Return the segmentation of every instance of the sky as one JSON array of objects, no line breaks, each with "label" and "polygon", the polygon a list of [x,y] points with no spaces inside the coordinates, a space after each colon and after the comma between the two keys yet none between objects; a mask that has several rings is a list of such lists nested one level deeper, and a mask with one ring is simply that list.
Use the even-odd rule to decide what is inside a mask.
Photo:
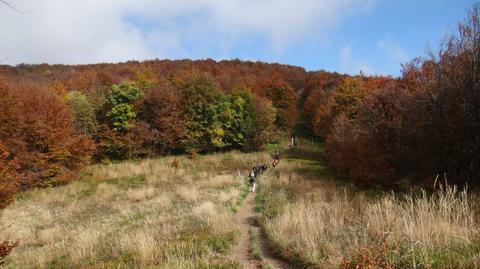
[{"label": "sky", "polygon": [[475,0],[80,0],[5,0],[13,9],[0,4],[0,63],[14,65],[22,63],[35,64],[43,63],[60,64],[114,63],[132,60],[161,59],[235,59],[281,63],[304,67],[307,71],[324,70],[352,74],[388,75],[397,76],[401,74],[401,64],[425,55],[429,49],[434,51],[447,34],[455,33],[458,22],[464,20],[468,10],[475,4]]}]

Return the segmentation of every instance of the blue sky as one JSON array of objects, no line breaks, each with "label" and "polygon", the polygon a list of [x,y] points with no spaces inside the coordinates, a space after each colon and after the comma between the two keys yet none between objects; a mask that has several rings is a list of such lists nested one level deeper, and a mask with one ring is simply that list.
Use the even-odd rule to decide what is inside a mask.
[{"label": "blue sky", "polygon": [[[376,2],[371,9],[367,12],[347,18],[343,23],[331,31],[329,42],[323,46],[312,46],[313,42],[307,41],[303,44],[299,44],[297,49],[293,49],[290,54],[281,56],[280,61],[300,65],[309,70],[322,69],[355,73],[362,67],[366,68],[368,72],[398,75],[401,69],[400,64],[420,56],[425,56],[425,52],[429,47],[434,50],[447,33],[455,33],[458,22],[466,16],[467,10],[473,6],[474,1],[462,0],[387,0]],[[341,58],[342,50],[346,51],[350,50],[350,55],[343,64]]]},{"label": "blue sky", "polygon": [[472,0],[243,0],[44,0],[9,0],[10,4],[28,13],[20,14],[0,5],[0,24],[10,26],[0,28],[0,58],[5,64],[34,63],[47,63],[78,64],[105,62],[118,62],[130,60],[161,59],[230,59],[257,60],[301,66],[308,70],[325,70],[356,74],[361,70],[366,74],[400,75],[400,65],[415,57],[424,56],[428,45],[433,49],[437,48],[440,40],[447,34],[455,32],[457,23],[465,18],[468,10],[476,2]]}]

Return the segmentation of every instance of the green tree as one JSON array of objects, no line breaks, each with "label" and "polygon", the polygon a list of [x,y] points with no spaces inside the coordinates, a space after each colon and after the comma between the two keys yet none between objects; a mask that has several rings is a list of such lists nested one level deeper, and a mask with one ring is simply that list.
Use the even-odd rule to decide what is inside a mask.
[{"label": "green tree", "polygon": [[216,103],[212,104],[209,109],[211,118],[209,120],[211,128],[209,130],[213,147],[218,149],[229,148],[231,149],[236,148],[242,148],[246,136],[245,134],[247,130],[244,125],[250,119],[246,109],[246,99],[240,95],[234,93],[226,96],[221,96]]},{"label": "green tree", "polygon": [[224,98],[222,93],[209,77],[202,75],[192,75],[180,84],[181,90],[184,97],[187,114],[186,132],[183,144],[188,151],[195,150],[205,152],[223,148],[226,145],[223,140],[224,132],[222,124],[218,121],[217,114],[221,109],[218,104]]},{"label": "green tree", "polygon": [[127,131],[132,129],[136,126],[132,122],[136,117],[136,113],[132,105],[123,103],[124,104],[119,104],[115,106],[107,113],[107,117],[113,126],[115,130],[120,131]]},{"label": "green tree", "polygon": [[248,134],[252,132],[254,111],[253,106],[253,98],[249,89],[247,88],[241,87],[235,89],[226,97],[228,106],[228,109],[222,113],[222,120],[227,131],[225,139],[232,148],[239,148],[245,149],[247,144]]},{"label": "green tree", "polygon": [[92,104],[88,101],[87,97],[80,92],[76,91],[70,91],[65,97],[65,101],[70,110],[72,115],[75,128],[77,133],[86,135],[91,136],[97,132],[98,126],[95,116],[95,112]]},{"label": "green tree", "polygon": [[113,85],[109,93],[106,98],[105,102],[108,111],[106,115],[109,122],[113,129],[117,131],[128,131],[134,128],[135,126],[133,122],[137,115],[134,108],[133,103],[140,98],[143,94],[141,90],[134,84],[130,82],[123,82],[117,85]]},{"label": "green tree", "polygon": [[120,104],[131,104],[135,101],[139,99],[143,94],[141,90],[133,83],[128,81],[124,81],[122,83],[112,86],[107,96],[105,101],[107,105],[113,107]]}]

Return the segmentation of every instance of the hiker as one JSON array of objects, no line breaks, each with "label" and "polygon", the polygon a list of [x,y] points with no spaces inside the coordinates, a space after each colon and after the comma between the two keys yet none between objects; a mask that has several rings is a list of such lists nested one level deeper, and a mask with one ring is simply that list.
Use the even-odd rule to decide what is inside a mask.
[{"label": "hiker", "polygon": [[273,159],[275,160],[279,160],[280,156],[280,154],[278,150],[275,150],[274,154],[273,155]]},{"label": "hiker", "polygon": [[263,163],[263,169],[265,172],[268,171],[268,167],[269,168],[267,163]]},{"label": "hiker", "polygon": [[259,166],[260,170],[262,174],[267,171],[267,164],[265,163],[261,163]]},{"label": "hiker", "polygon": [[264,172],[263,171],[261,164],[259,164],[255,167],[257,167],[258,174],[260,175]]},{"label": "hiker", "polygon": [[276,165],[278,165],[280,156],[280,155],[277,149],[273,155],[273,158],[272,165],[275,169]]},{"label": "hiker", "polygon": [[250,192],[255,192],[256,182],[256,178],[255,167],[251,170],[250,175],[249,181],[250,185]]}]

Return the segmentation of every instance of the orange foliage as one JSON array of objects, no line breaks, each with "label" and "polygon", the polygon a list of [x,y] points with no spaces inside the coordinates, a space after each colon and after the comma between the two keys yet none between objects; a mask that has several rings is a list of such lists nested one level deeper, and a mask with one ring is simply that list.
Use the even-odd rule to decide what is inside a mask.
[{"label": "orange foliage", "polygon": [[0,265],[2,265],[5,263],[4,259],[8,256],[13,249],[14,248],[18,245],[18,242],[13,242],[13,243],[8,241],[4,241],[0,243]]},{"label": "orange foliage", "polygon": [[88,138],[76,135],[73,130],[70,113],[63,102],[57,94],[49,89],[39,88],[21,84],[14,88],[4,83],[0,83],[0,92],[3,97],[0,103],[0,110],[4,112],[0,116],[0,143],[4,157],[0,160],[5,168],[1,171],[9,176],[13,184],[23,188],[29,186],[51,184],[66,180],[71,171],[76,171],[82,164],[86,162],[93,148],[93,144]]},{"label": "orange foliage", "polygon": [[178,147],[179,142],[185,137],[185,121],[186,109],[183,103],[184,101],[179,90],[175,89],[170,83],[165,83],[160,86],[149,90],[148,94],[144,102],[144,118],[154,128],[159,131],[159,137],[161,141],[161,152],[171,151]]},{"label": "orange foliage", "polygon": [[[394,187],[398,182],[421,183],[428,177],[432,181],[439,175],[443,175],[450,183],[478,185],[480,176],[480,84],[478,73],[480,69],[480,35],[479,6],[475,6],[464,23],[460,24],[458,34],[450,38],[440,49],[437,57],[425,60],[417,59],[404,66],[403,78],[396,81],[389,78],[364,78],[360,81],[355,78],[347,78],[334,93],[335,101],[333,105],[326,102],[319,104],[331,106],[335,117],[327,139],[327,152],[332,164],[358,182],[372,182]],[[316,109],[317,117],[324,122],[329,109]]]},{"label": "orange foliage", "polygon": [[271,101],[273,106],[276,110],[276,115],[275,124],[283,131],[289,133],[292,131],[296,121],[297,113],[297,97],[295,92],[293,88],[287,83],[279,79],[275,79],[264,84],[262,94],[266,97]]},{"label": "orange foliage", "polygon": [[348,269],[367,269],[371,268],[382,269],[392,269],[396,268],[393,264],[388,261],[387,258],[388,253],[392,251],[391,247],[388,246],[386,241],[388,233],[381,236],[377,236],[370,245],[363,248],[358,252],[360,252],[355,259],[351,260],[344,260],[342,263],[341,268]]}]

